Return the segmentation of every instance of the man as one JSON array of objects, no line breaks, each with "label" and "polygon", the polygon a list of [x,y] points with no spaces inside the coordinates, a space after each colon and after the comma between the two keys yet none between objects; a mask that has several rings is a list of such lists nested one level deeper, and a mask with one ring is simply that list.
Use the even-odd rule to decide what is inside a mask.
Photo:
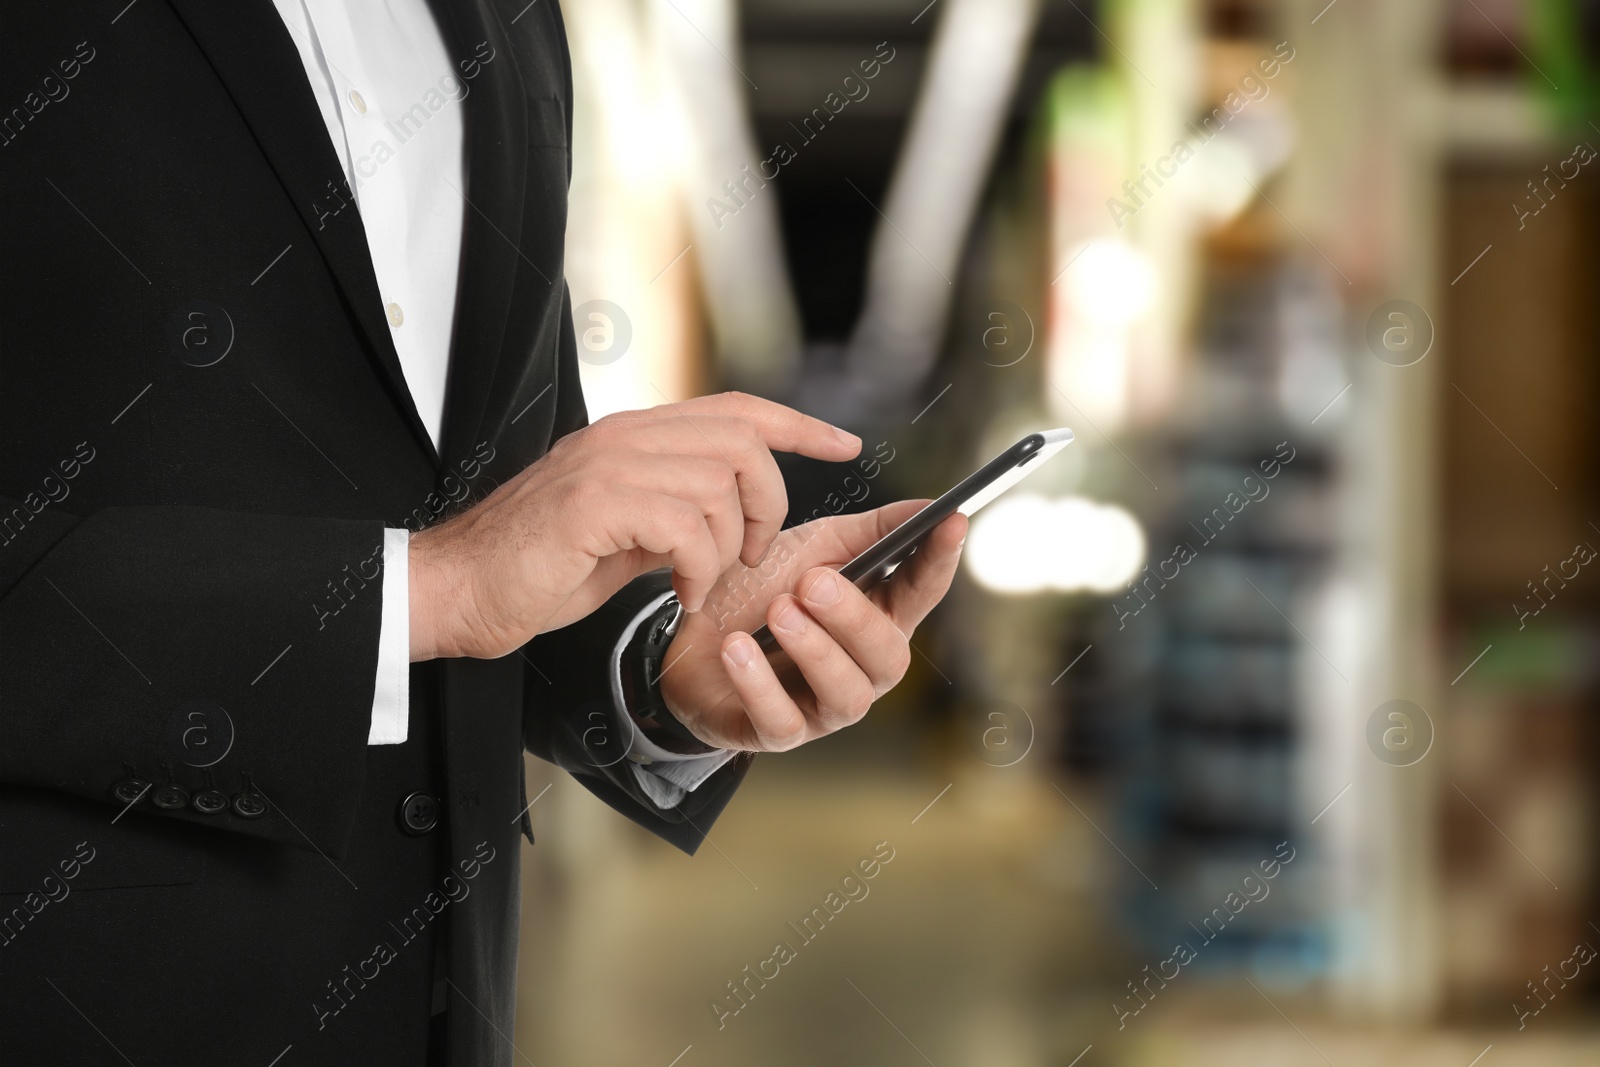
[{"label": "man", "polygon": [[[958,516],[870,598],[833,576],[833,569],[912,513],[912,503],[778,533],[787,505],[770,449],[849,461],[860,442],[817,421],[752,397],[720,396],[586,423],[561,264],[572,100],[564,33],[556,0],[251,0],[19,5],[0,40],[0,185],[5,195],[0,481],[0,1026],[6,1063],[511,1064],[519,830],[532,838],[520,761],[523,747],[568,769],[606,803],[687,852],[697,848],[758,751],[787,749],[856,721],[906,670],[907,634],[948,588],[965,524]],[[769,659],[748,634],[766,621],[782,647]]]}]

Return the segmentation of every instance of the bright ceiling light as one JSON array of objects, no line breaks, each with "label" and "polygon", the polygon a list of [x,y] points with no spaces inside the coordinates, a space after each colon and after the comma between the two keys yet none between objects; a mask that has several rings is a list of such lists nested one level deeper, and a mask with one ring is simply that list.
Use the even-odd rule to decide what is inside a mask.
[{"label": "bright ceiling light", "polygon": [[1157,283],[1156,272],[1146,256],[1125,242],[1118,240],[1096,240],[1087,243],[1075,256],[1062,278],[1073,317],[1098,325],[1113,327],[1127,327],[1140,319],[1151,307],[1155,299]]},{"label": "bright ceiling light", "polygon": [[1017,595],[1047,591],[1111,593],[1120,589],[1137,574],[1145,559],[1146,541],[1140,524],[1124,509],[1079,497],[1050,500],[1034,494],[1016,494],[997,502],[975,516],[963,557],[977,583],[995,592]]},{"label": "bright ceiling light", "polygon": [[1208,219],[1217,224],[1233,218],[1253,200],[1263,175],[1249,144],[1239,137],[1225,131],[1203,146],[1198,153],[1193,165],[1194,178],[1188,189],[1195,207]]}]

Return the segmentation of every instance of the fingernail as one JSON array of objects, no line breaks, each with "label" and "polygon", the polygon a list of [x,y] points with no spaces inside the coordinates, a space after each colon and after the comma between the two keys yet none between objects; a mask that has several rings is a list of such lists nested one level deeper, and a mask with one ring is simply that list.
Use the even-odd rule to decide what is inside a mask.
[{"label": "fingernail", "polygon": [[786,632],[797,633],[804,629],[806,622],[804,613],[791,602],[781,609],[776,621],[776,626]]},{"label": "fingernail", "polygon": [[859,448],[862,442],[859,437],[835,426],[833,429],[836,436],[842,443],[854,448]]},{"label": "fingernail", "polygon": [[831,572],[826,572],[814,581],[806,595],[806,601],[821,606],[831,605],[839,599],[840,592],[836,576]]},{"label": "fingernail", "polygon": [[756,651],[753,641],[746,638],[742,638],[729,645],[723,654],[736,666],[742,668],[749,668],[754,662]]}]

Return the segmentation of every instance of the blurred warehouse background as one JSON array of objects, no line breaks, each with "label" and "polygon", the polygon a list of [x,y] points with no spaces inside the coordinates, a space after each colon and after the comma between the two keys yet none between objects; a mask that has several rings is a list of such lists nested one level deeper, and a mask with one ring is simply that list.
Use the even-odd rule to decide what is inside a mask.
[{"label": "blurred warehouse background", "polygon": [[1597,1064],[1596,673],[1600,584],[1595,419],[1600,2],[1571,0],[564,0],[577,95],[568,272],[593,415],[732,387],[768,395],[849,427],[868,441],[868,461],[839,467],[785,462],[794,519],[936,493],[1026,430],[1067,424],[1078,442],[974,525],[956,591],[916,636],[913,674],[855,730],[758,765],[699,855],[691,860],[637,831],[547,765],[528,763],[539,847],[524,851],[525,917],[516,1053],[524,1063],[985,1065],[1216,1064]]}]

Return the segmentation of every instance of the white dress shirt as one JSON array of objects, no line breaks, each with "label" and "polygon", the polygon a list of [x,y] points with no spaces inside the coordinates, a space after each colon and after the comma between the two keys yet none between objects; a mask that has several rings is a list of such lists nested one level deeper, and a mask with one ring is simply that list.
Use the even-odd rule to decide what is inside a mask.
[{"label": "white dress shirt", "polygon": [[[436,447],[440,444],[448,361],[460,268],[464,212],[464,118],[461,107],[473,84],[456,70],[426,0],[273,0],[299,51],[329,136],[356,199],[393,340],[413,401]],[[369,744],[402,744],[408,736],[409,686],[409,617],[408,530],[385,529],[380,646]],[[641,787],[659,807],[673,807],[731,757],[731,751],[688,757],[660,749],[634,727],[629,757]],[[611,656],[614,701],[629,723],[620,682],[621,650],[641,621],[660,606],[658,600],[628,626]]]}]

